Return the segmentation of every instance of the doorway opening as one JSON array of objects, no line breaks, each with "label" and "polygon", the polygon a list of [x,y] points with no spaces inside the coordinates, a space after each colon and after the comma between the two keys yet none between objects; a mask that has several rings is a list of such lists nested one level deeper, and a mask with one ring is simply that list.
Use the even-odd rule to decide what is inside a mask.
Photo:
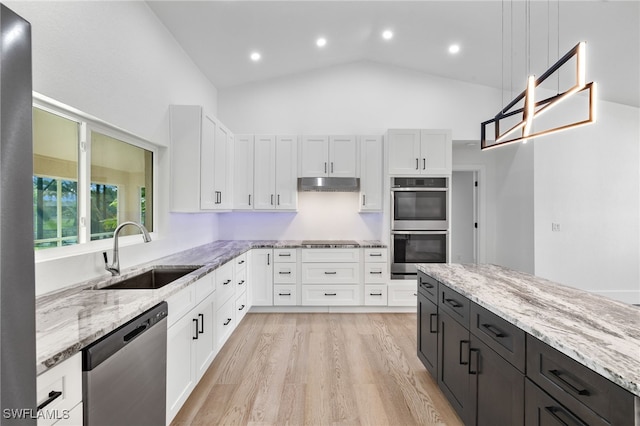
[{"label": "doorway opening", "polygon": [[479,242],[479,193],[479,170],[471,169],[469,170],[456,170],[452,172],[451,195],[451,225],[450,230],[451,252],[450,263],[480,263]]}]

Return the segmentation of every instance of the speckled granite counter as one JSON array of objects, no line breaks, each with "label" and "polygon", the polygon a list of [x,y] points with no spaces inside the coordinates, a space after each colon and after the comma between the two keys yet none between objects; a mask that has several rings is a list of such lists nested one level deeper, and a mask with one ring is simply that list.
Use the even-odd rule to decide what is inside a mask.
[{"label": "speckled granite counter", "polygon": [[640,396],[640,308],[629,305],[527,274],[492,265],[426,264],[421,264],[417,268],[465,296],[472,301],[496,314],[637,396]]},{"label": "speckled granite counter", "polygon": [[[379,241],[326,241],[321,245],[305,244],[301,241],[288,240],[284,241],[267,241],[240,240],[236,241],[218,241],[191,249],[131,268],[122,271],[121,276],[113,278],[108,275],[76,284],[64,290],[43,295],[36,299],[36,338],[37,374],[41,373],[73,355],[89,344],[201,278],[235,257],[253,248],[342,247],[362,247],[366,248],[387,247]],[[113,283],[158,266],[187,266],[200,265],[199,269],[158,290],[98,290]]]}]

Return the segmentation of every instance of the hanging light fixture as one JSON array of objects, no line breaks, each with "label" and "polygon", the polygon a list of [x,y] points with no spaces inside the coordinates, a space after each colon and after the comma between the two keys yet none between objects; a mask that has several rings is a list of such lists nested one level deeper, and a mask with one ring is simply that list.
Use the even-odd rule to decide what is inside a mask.
[{"label": "hanging light fixture", "polygon": [[[526,87],[522,92],[492,118],[481,123],[481,149],[486,150],[518,142],[525,142],[530,139],[547,135],[574,128],[595,122],[596,117],[595,112],[596,86],[594,82],[586,83],[585,57],[586,43],[580,42],[554,64],[537,79],[532,75],[528,75]],[[534,131],[534,120],[572,96],[582,91],[588,91],[588,109],[587,118],[539,131]],[[557,72],[575,57],[576,68],[575,73],[575,84],[563,92],[558,91],[556,95],[537,101],[535,99],[535,89],[553,74]],[[501,122],[520,114],[522,119],[506,131],[501,131]],[[494,126],[494,143],[489,143],[487,139],[487,128],[490,124]],[[523,101],[523,107],[516,107]]]}]

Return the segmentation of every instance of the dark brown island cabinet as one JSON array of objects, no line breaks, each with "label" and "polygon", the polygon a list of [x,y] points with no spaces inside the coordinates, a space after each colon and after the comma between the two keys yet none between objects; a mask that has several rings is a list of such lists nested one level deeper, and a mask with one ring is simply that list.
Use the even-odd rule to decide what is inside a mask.
[{"label": "dark brown island cabinet", "polygon": [[608,425],[635,426],[637,417],[633,394],[570,358],[431,277],[418,271],[417,355],[465,424],[482,426],[513,425],[541,426],[552,425]]}]

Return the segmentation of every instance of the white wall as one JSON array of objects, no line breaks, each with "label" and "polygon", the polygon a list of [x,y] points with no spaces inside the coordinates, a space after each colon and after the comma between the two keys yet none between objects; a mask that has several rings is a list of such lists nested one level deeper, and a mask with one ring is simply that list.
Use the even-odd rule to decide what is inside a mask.
[{"label": "white wall", "polygon": [[[215,113],[217,106],[217,91],[191,61],[166,28],[162,25],[144,2],[6,2],[7,6],[32,23],[33,65],[33,85],[35,91],[120,127],[160,146],[168,146],[168,105],[181,103],[202,105]],[[191,215],[168,214],[168,156],[165,149],[160,155],[159,183],[156,194],[159,207],[157,223],[161,237],[150,244],[124,247],[121,253],[122,266],[126,267],[186,248],[202,244],[217,239],[217,218],[214,214]],[[36,292],[40,294],[86,279],[104,274],[101,252],[36,263]]]},{"label": "white wall", "polygon": [[[598,119],[595,124],[535,140],[535,274],[557,281],[632,303],[640,303],[640,109],[601,101],[598,106]],[[560,224],[560,231],[552,232],[551,223]]]}]

